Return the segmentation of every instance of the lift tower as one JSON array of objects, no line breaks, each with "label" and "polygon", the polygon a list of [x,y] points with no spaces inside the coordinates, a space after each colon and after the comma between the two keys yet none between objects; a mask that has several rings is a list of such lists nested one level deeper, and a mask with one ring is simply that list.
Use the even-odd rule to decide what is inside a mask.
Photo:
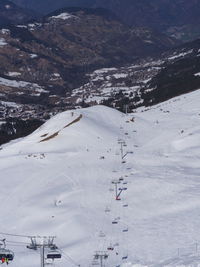
[{"label": "lift tower", "polygon": [[46,258],[54,260],[55,259],[61,258],[61,253],[56,250],[57,248],[57,247],[54,243],[55,236],[47,236],[49,237],[43,236],[45,237],[30,237],[31,240],[30,245],[27,246],[28,249],[32,249],[35,250],[40,249],[40,253],[41,265],[39,266],[44,267],[45,267],[45,250],[46,248],[50,250],[49,251]]},{"label": "lift tower", "polygon": [[94,256],[94,260],[99,261],[100,261],[100,267],[105,267],[105,265],[103,264],[105,260],[109,259],[108,258],[108,254],[104,251],[96,251],[95,255]]}]

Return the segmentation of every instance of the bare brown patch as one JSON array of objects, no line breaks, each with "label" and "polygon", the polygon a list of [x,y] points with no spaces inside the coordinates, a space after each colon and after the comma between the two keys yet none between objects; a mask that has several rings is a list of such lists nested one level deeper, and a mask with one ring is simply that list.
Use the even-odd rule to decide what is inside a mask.
[{"label": "bare brown patch", "polygon": [[[75,123],[79,121],[81,121],[79,120],[83,117],[82,114],[80,116],[65,126],[63,127],[64,128],[47,137],[41,140],[40,142],[44,142],[54,138],[57,136],[58,136],[59,132],[65,128],[66,128]],[[40,137],[44,137],[48,135],[49,134],[45,134]]]},{"label": "bare brown patch", "polygon": [[73,124],[79,121],[81,121],[79,120],[83,117],[82,114],[78,117],[78,118],[73,121],[65,126],[64,127],[63,129],[68,127]]},{"label": "bare brown patch", "polygon": [[44,134],[39,137],[45,137],[49,134],[47,133],[48,134]]},{"label": "bare brown patch", "polygon": [[60,131],[58,131],[48,137],[40,141],[41,142],[47,141],[54,138],[58,135]]}]

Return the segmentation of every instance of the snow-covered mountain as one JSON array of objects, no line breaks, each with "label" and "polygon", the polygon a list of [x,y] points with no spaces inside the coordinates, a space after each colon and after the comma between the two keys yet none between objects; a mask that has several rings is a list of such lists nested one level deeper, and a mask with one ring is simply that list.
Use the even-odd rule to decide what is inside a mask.
[{"label": "snow-covered mountain", "polygon": [[[106,266],[196,266],[199,254],[198,245],[200,241],[199,219],[200,197],[199,165],[200,139],[200,116],[199,105],[200,89],[150,108],[139,108],[135,113],[126,115],[108,107],[100,106],[63,112],[50,119],[36,131],[27,137],[13,141],[3,146],[0,152],[0,212],[1,216],[0,225],[0,238],[7,238],[7,247],[15,251],[15,258],[11,266],[16,267],[36,267],[39,263],[39,252],[26,249],[29,239],[25,237],[5,235],[1,233],[21,235],[57,235],[56,244],[69,258],[65,256],[60,260],[56,261],[56,266],[63,267],[67,265],[72,265],[90,266],[95,252],[99,250],[107,251],[109,255]],[[112,181],[121,178],[120,188],[124,188],[121,194],[121,201],[116,201]],[[124,158],[122,163],[121,158],[120,143],[124,139],[123,154]],[[111,245],[115,250],[106,250]]]}]

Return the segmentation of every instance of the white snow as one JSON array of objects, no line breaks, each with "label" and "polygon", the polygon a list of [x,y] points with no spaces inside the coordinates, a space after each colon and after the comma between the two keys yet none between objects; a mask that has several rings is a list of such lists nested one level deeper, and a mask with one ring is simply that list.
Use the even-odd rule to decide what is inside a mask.
[{"label": "white snow", "polygon": [[51,79],[49,80],[54,81],[58,81],[56,80],[61,79],[61,77],[59,73],[53,73]]},{"label": "white snow", "polygon": [[1,126],[2,125],[3,125],[7,122],[3,121],[0,121],[0,128]]},{"label": "white snow", "polygon": [[34,89],[35,92],[42,93],[42,92],[46,93],[47,91],[42,88],[42,87],[35,83],[31,83],[23,81],[11,80],[0,77],[0,85],[10,86],[12,87],[21,88]]},{"label": "white snow", "polygon": [[[101,106],[65,112],[57,115],[50,120],[29,136],[4,145],[0,153],[0,211],[1,215],[0,226],[1,232],[30,235],[57,235],[56,244],[78,263],[85,267],[90,266],[95,251],[106,250],[109,245],[119,243],[109,254],[106,266],[141,267],[173,267],[198,266],[199,250],[195,243],[200,244],[199,215],[200,205],[200,181],[199,177],[200,169],[200,113],[199,106],[200,90],[184,95],[150,108],[139,108],[136,113],[126,116],[115,110]],[[15,251],[15,259],[10,266],[35,267],[39,265],[39,253],[27,250],[25,246],[16,246],[9,242],[8,247]],[[111,181],[122,176],[127,183],[127,190],[122,193],[120,202],[115,200],[113,189]],[[127,163],[121,164],[119,138],[124,139],[127,145],[123,151],[134,152],[125,157]],[[64,258],[57,261],[57,266],[63,267],[67,265],[73,266],[72,262],[68,262]],[[8,240],[27,242],[27,238],[7,237]],[[110,223],[119,216],[117,226]],[[111,213],[105,213],[106,206],[111,209]],[[101,231],[105,233],[105,237],[98,237]],[[128,259],[123,261],[122,257],[128,254]],[[129,233],[121,232],[128,227]],[[127,209],[123,208],[123,204],[128,204]]]},{"label": "white snow", "polygon": [[31,58],[37,58],[39,56],[36,54],[29,54]]},{"label": "white snow", "polygon": [[8,72],[7,75],[11,77],[16,77],[21,76],[21,73],[19,72]]},{"label": "white snow", "polygon": [[118,69],[116,68],[104,68],[96,70],[93,72],[96,74],[100,74],[107,73],[109,71],[115,71]]},{"label": "white snow", "polygon": [[6,40],[4,38],[0,38],[0,47],[6,46],[7,44]]},{"label": "white snow", "polygon": [[195,74],[193,75],[195,76],[200,76],[200,72]]},{"label": "white snow", "polygon": [[62,13],[56,16],[53,16],[50,18],[55,19],[67,20],[74,17],[76,16],[70,14],[66,12]]},{"label": "white snow", "polygon": [[192,53],[193,51],[193,49],[186,52],[184,52],[177,54],[175,54],[175,55],[168,58],[168,60],[172,60],[183,57],[187,55]]},{"label": "white snow", "polygon": [[60,76],[60,74],[58,73],[53,73],[52,75],[57,78],[61,77]]},{"label": "white snow", "polygon": [[151,82],[151,78],[148,79],[140,81],[145,84],[149,82],[150,80]]},{"label": "white snow", "polygon": [[18,28],[28,28],[28,26],[26,25],[17,25]]},{"label": "white snow", "polygon": [[21,104],[18,104],[14,102],[4,101],[0,101],[0,104],[3,106],[8,107],[12,107],[17,108],[21,107]]},{"label": "white snow", "polygon": [[10,30],[8,29],[2,29],[0,30],[2,34],[8,35],[10,32]]},{"label": "white snow", "polygon": [[126,73],[116,73],[118,74],[114,74],[113,77],[117,79],[124,78],[125,78],[129,75]]},{"label": "white snow", "polygon": [[29,30],[33,31],[37,28],[41,27],[43,25],[40,23],[29,23],[28,26]]}]

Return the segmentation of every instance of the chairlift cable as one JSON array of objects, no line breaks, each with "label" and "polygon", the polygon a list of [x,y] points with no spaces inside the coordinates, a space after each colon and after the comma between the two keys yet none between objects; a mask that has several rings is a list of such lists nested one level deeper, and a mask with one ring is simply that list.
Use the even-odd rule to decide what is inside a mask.
[{"label": "chairlift cable", "polygon": [[64,258],[68,260],[69,262],[69,260],[76,266],[80,267],[80,264],[79,264],[72,259],[72,257],[67,254],[61,249],[60,250],[62,253]]},{"label": "chairlift cable", "polygon": [[18,237],[31,238],[33,238],[37,236],[26,235],[16,234],[6,233],[0,232],[0,235],[11,236]]},{"label": "chairlift cable", "polygon": [[6,243],[9,243],[14,244],[12,243],[17,244],[29,245],[29,243],[27,242],[22,242],[9,240],[6,239]]}]

